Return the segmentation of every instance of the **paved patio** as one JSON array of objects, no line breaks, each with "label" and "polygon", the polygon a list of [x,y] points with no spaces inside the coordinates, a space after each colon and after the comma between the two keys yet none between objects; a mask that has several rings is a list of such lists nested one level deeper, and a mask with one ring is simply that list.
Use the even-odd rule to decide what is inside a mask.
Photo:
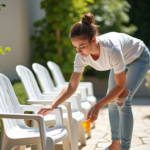
[{"label": "paved patio", "polygon": [[[141,98],[138,98],[134,99],[132,104],[134,119],[134,127],[132,140],[131,149],[129,150],[150,150],[150,97],[149,99]],[[85,147],[79,145],[79,149],[82,150],[101,150],[102,147],[107,146],[110,144],[111,140],[110,129],[108,117],[108,108],[106,107],[101,110],[98,118],[96,122],[96,128],[94,129],[92,129],[92,138],[88,139],[87,140],[87,146],[83,146]],[[62,143],[60,143],[55,146],[55,150],[63,150],[62,147]],[[30,148],[25,149],[28,150],[30,150]]]}]

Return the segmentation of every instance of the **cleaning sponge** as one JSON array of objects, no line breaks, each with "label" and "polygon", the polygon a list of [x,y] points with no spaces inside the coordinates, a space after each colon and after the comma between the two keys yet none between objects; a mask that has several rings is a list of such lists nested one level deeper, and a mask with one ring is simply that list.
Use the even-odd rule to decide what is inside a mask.
[{"label": "cleaning sponge", "polygon": [[89,135],[90,127],[90,123],[91,125],[90,117],[89,119],[83,122],[82,123],[83,126],[87,132],[88,136]]}]

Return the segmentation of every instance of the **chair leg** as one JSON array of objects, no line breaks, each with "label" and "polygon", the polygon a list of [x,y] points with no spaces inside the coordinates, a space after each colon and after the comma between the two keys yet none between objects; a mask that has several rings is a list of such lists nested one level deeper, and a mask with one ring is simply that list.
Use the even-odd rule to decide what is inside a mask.
[{"label": "chair leg", "polygon": [[86,141],[85,134],[85,130],[82,124],[81,123],[77,126],[79,126],[79,136],[81,145],[84,146],[86,145]]},{"label": "chair leg", "polygon": [[72,127],[73,133],[73,143],[74,145],[73,146],[74,150],[78,150],[79,149],[78,146],[78,130],[79,130],[78,126],[78,122],[74,119],[73,120],[73,129]]},{"label": "chair leg", "polygon": [[68,141],[70,145],[71,143],[71,141],[70,137],[71,139],[70,128],[67,126],[69,125],[64,125],[64,128],[67,130],[68,134]]},{"label": "chair leg", "polygon": [[53,140],[49,137],[47,137],[46,142],[46,148],[40,150],[54,150],[54,145],[55,145]]},{"label": "chair leg", "polygon": [[63,150],[71,150],[70,147],[68,139],[68,137],[66,137],[66,138],[62,140],[63,146]]},{"label": "chair leg", "polygon": [[69,139],[71,148],[71,150],[78,150],[78,131],[77,133],[78,129],[78,124],[76,120],[74,119],[72,119],[72,121],[68,119],[68,121],[66,121],[66,125]]}]

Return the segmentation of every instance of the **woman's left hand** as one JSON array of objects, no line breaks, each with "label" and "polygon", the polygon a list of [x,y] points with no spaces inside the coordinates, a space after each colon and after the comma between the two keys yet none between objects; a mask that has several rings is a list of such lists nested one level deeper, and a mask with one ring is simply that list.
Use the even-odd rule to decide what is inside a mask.
[{"label": "woman's left hand", "polygon": [[96,103],[89,111],[87,116],[87,120],[90,118],[91,123],[95,121],[98,117],[98,114],[100,109]]}]

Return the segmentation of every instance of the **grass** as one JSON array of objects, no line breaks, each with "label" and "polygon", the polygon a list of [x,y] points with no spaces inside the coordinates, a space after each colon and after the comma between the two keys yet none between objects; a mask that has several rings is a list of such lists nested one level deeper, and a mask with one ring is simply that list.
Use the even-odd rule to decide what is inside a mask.
[{"label": "grass", "polygon": [[23,105],[27,105],[27,98],[28,100],[26,93],[22,84],[20,80],[16,80],[12,81],[13,88],[17,97],[20,104]]}]

